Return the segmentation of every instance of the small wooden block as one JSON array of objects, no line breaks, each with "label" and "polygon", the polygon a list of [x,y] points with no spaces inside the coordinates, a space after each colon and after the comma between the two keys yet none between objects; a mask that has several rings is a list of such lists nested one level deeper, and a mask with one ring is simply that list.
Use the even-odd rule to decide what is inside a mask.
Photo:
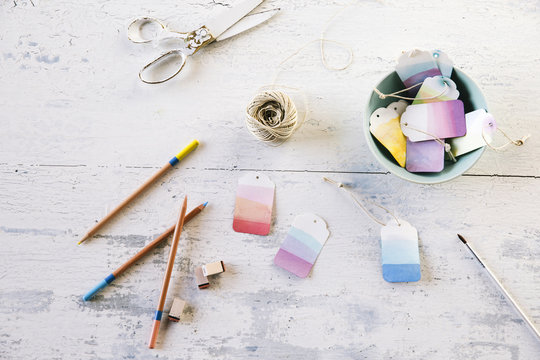
[{"label": "small wooden block", "polygon": [[207,264],[202,267],[203,275],[206,276],[210,276],[218,274],[225,272],[225,269],[223,261],[217,261],[219,262],[215,262]]},{"label": "small wooden block", "polygon": [[200,289],[206,288],[210,285],[209,284],[207,277],[203,274],[203,271],[202,266],[197,266],[199,267],[196,267],[194,272],[196,281],[199,288]]},{"label": "small wooden block", "polygon": [[168,315],[168,319],[171,321],[177,322],[179,321],[184,309],[185,305],[185,301],[181,300],[183,299],[177,298],[175,297],[171,306],[171,308]]}]

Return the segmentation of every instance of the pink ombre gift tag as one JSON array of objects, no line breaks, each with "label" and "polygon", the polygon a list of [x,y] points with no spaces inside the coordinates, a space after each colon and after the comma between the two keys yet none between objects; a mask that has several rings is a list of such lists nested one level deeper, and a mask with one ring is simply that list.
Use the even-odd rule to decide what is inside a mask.
[{"label": "pink ombre gift tag", "polygon": [[233,227],[234,231],[259,235],[266,235],[270,232],[275,189],[274,183],[266,176],[261,174],[251,173],[243,176],[239,179],[234,214]]},{"label": "pink ombre gift tag", "polygon": [[326,223],[323,219],[316,215],[307,213],[296,217],[293,224],[274,259],[274,263],[278,266],[302,278],[307,277],[313,266],[329,235]]},{"label": "pink ombre gift tag", "polygon": [[[435,76],[442,75],[439,69],[436,61],[433,57],[431,52],[416,49],[411,51],[405,52],[398,58],[398,63],[396,67],[396,71],[406,88],[423,82],[426,78]],[[418,92],[418,88],[409,89],[409,93],[412,97]]]},{"label": "pink ombre gift tag", "polygon": [[467,132],[465,136],[454,138],[449,140],[451,147],[451,151],[454,156],[459,156],[477,149],[486,146],[486,141],[490,144],[497,128],[495,120],[492,115],[488,113],[483,109],[479,109],[465,114],[466,120]]},{"label": "pink ombre gift tag", "polygon": [[406,170],[410,172],[439,172],[443,170],[445,153],[444,145],[435,140],[422,141],[418,142],[411,142],[407,139],[406,162]]},{"label": "pink ombre gift tag", "polygon": [[441,139],[463,136],[466,134],[466,128],[464,106],[462,100],[451,100],[448,101],[411,105],[407,107],[400,120],[401,128],[404,135],[412,142],[433,140],[435,137]]}]

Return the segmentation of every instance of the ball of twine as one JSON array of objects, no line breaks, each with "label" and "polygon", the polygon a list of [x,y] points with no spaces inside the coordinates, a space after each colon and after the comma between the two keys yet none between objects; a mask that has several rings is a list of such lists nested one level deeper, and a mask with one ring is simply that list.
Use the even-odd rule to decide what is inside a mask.
[{"label": "ball of twine", "polygon": [[291,98],[283,92],[278,90],[266,90],[255,95],[249,104],[246,110],[246,124],[249,131],[258,139],[264,142],[271,143],[278,145],[282,143],[290,137],[297,127],[298,119],[298,115],[296,107]]}]

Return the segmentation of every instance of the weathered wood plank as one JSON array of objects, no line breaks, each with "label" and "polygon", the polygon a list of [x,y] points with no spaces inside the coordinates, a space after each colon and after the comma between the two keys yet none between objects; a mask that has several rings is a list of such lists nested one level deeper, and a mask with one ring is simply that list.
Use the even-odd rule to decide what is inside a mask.
[{"label": "weathered wood plank", "polygon": [[[184,75],[162,86],[145,86],[136,75],[141,66],[161,52],[151,46],[138,46],[126,40],[125,29],[131,18],[147,14],[167,20],[176,30],[189,30],[230,2],[146,1],[77,3],[72,1],[47,2],[18,0],[0,4],[3,31],[0,35],[0,290],[0,358],[47,359],[83,358],[102,359],[292,358],[297,359],[534,359],[540,351],[540,346],[482,269],[456,238],[457,231],[467,236],[536,323],[540,326],[540,281],[538,209],[540,173],[536,98],[540,91],[540,59],[538,3],[534,1],[407,1],[362,1],[330,27],[327,36],[353,46],[355,54],[353,66],[342,72],[327,71],[321,64],[315,43],[285,65],[277,83],[302,88],[309,101],[309,119],[292,139],[279,148],[268,147],[253,139],[242,124],[246,104],[259,87],[271,82],[278,63],[307,42],[318,37],[325,22],[343,4],[324,1],[265,1],[265,7],[279,6],[284,10],[269,22],[234,39],[214,44],[190,59]],[[424,186],[406,183],[385,172],[367,150],[361,126],[364,105],[374,84],[393,68],[400,51],[415,47],[444,49],[481,86],[499,125],[516,137],[530,132],[533,137],[525,147],[502,153],[488,151],[467,175],[447,184]],[[162,245],[89,303],[82,302],[81,295],[175,221],[183,192],[190,195],[190,207],[209,200],[210,206],[187,226],[181,242],[170,291],[188,302],[185,318],[178,324],[165,323],[155,352],[145,348],[169,246]],[[320,178],[325,175],[352,185],[355,192],[387,206],[419,229],[423,279],[417,284],[388,284],[381,278],[379,227],[353,206],[346,196]],[[272,260],[296,214],[312,210],[327,220],[331,234],[309,278],[301,280],[272,265]],[[272,232],[266,237],[238,234],[231,229],[237,179],[245,170],[264,170],[277,185]],[[80,235],[194,137],[204,144],[102,230],[102,235],[76,247]],[[196,289],[192,271],[195,265],[222,259],[228,268],[206,291]],[[339,53],[328,46],[330,61],[340,61]]]}]

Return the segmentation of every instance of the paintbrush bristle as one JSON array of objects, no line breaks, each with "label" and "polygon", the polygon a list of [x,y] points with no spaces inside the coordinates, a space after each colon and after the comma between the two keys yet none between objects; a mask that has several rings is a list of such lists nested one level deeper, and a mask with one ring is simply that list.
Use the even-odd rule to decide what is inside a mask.
[{"label": "paintbrush bristle", "polygon": [[458,238],[465,244],[467,244],[467,241],[466,240],[462,235],[458,234],[457,233]]}]

